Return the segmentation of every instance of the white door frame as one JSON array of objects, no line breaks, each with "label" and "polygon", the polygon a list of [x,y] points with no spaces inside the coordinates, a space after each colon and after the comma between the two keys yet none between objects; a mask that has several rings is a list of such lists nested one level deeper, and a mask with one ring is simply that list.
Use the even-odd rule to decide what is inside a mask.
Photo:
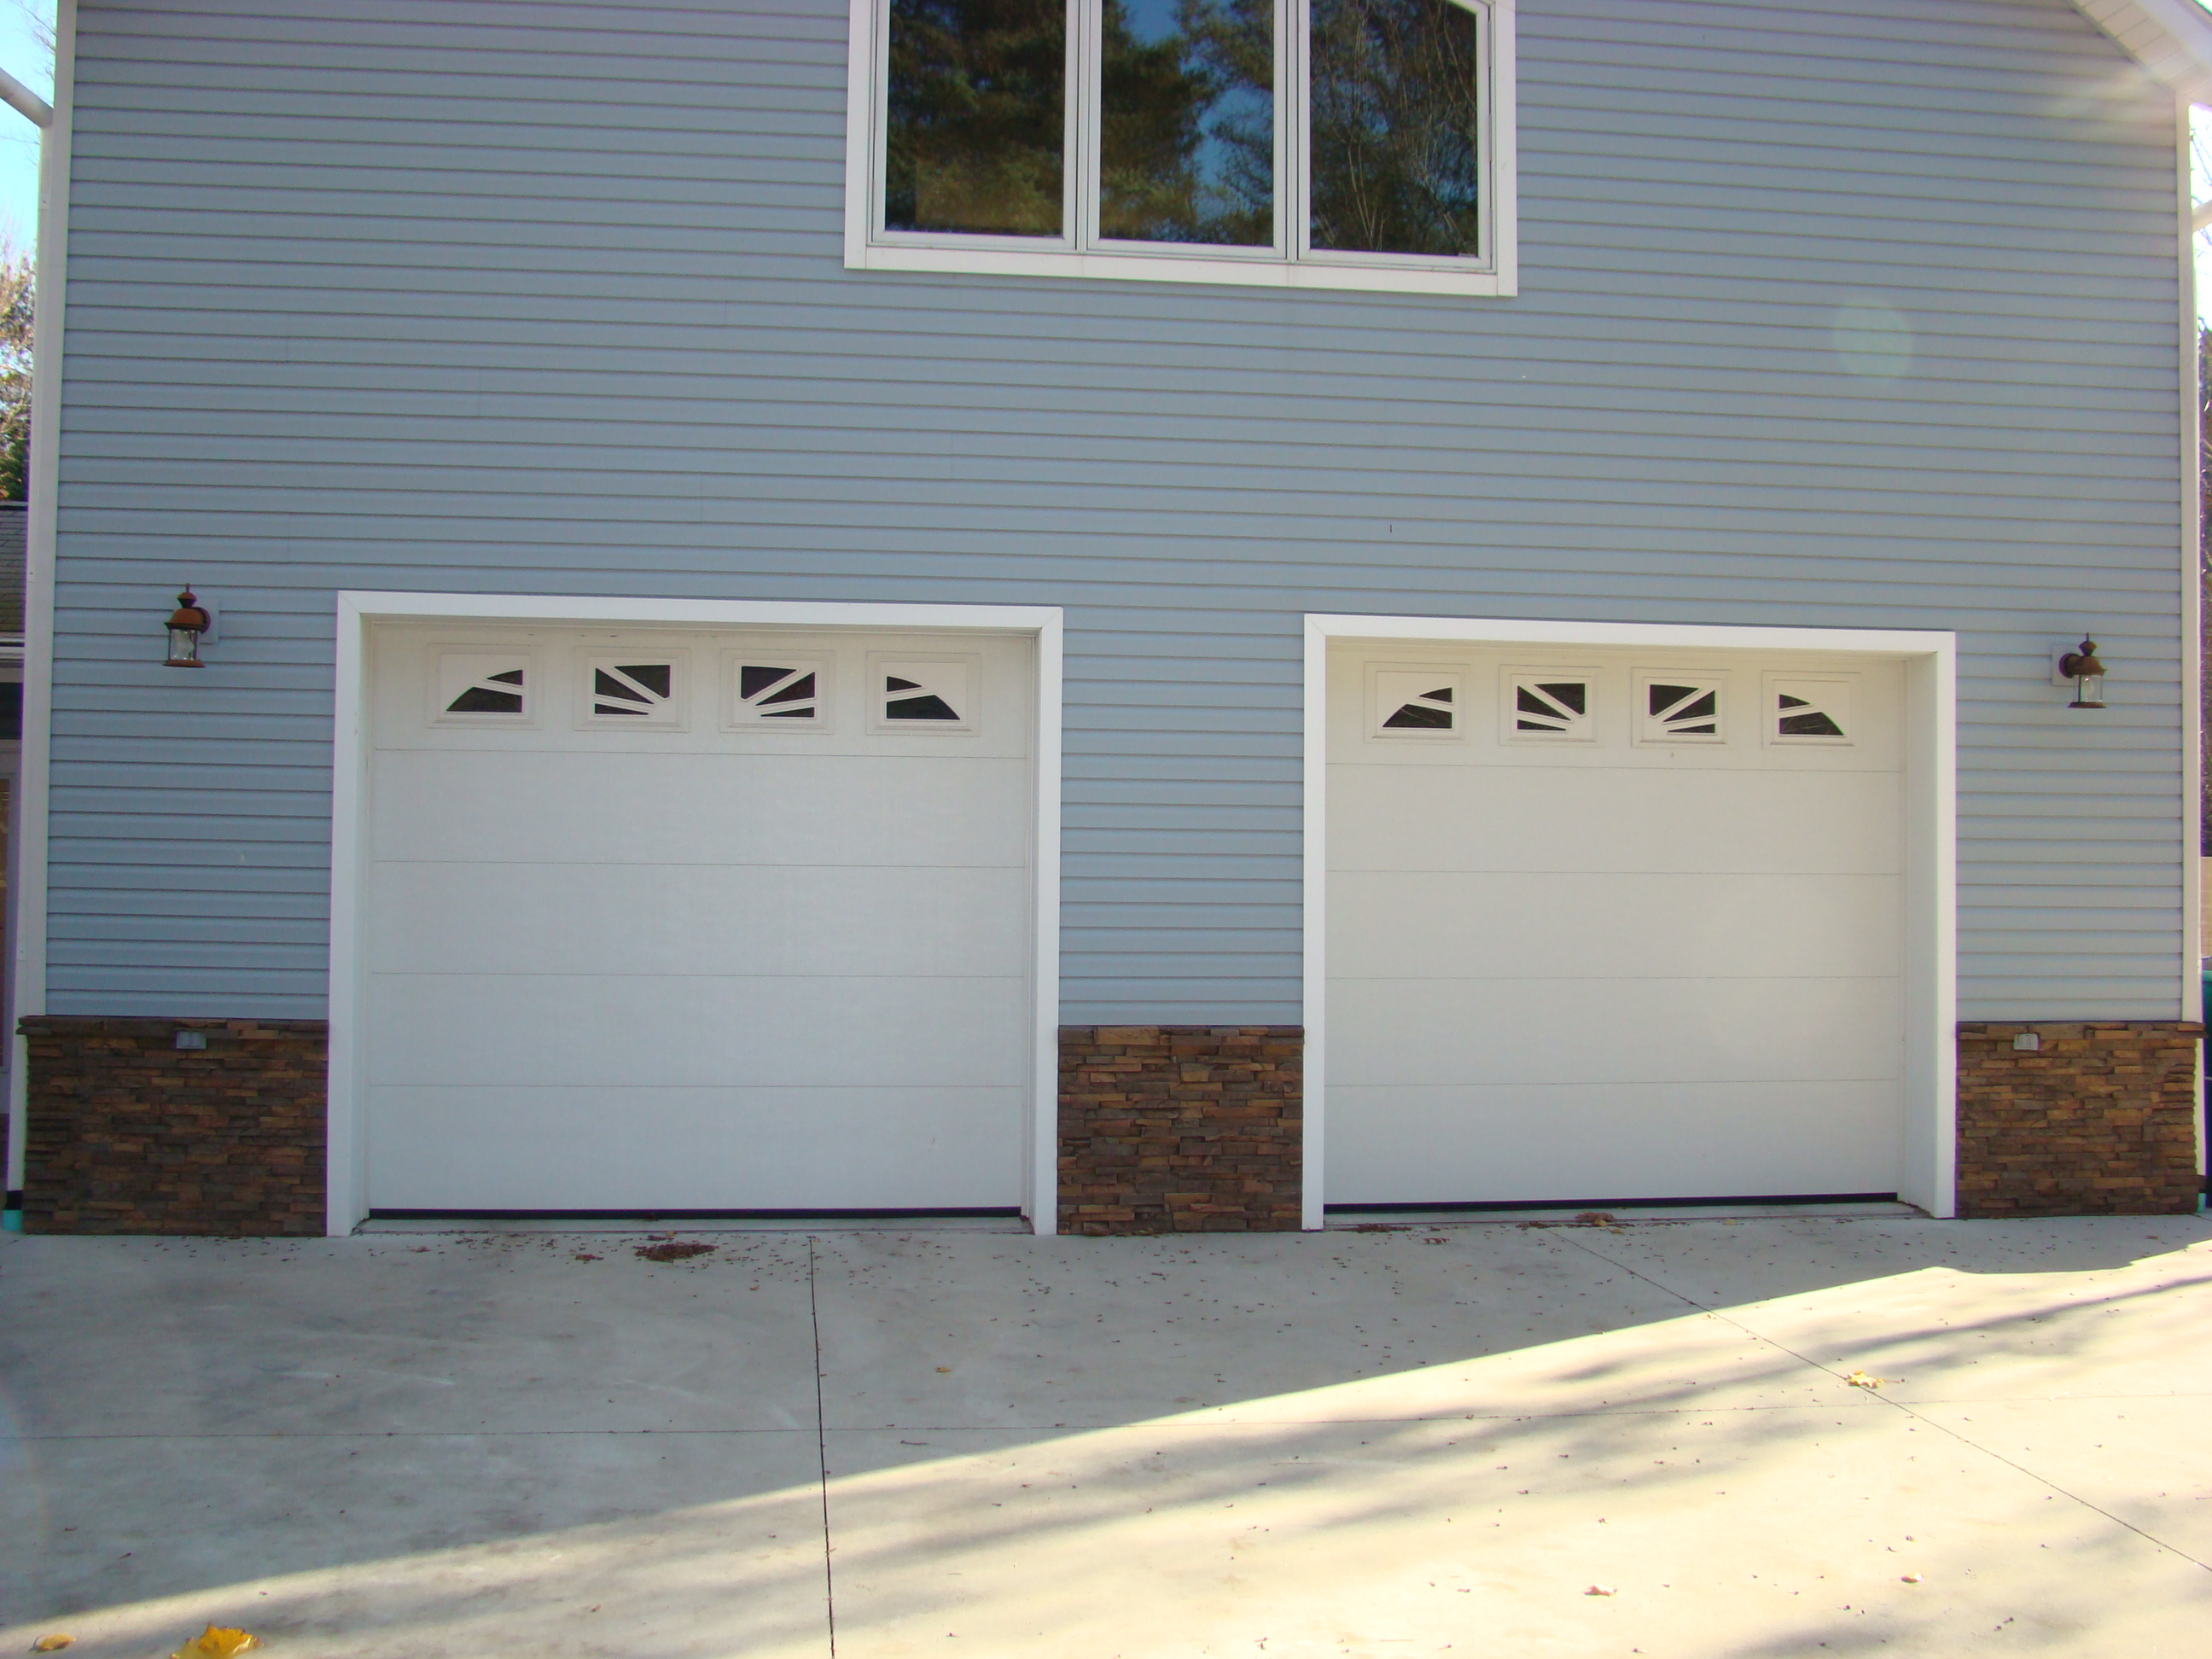
[{"label": "white door frame", "polygon": [[1036,1232],[1054,1233],[1057,1214],[1060,835],[1063,677],[1063,614],[1058,607],[683,599],[340,591],[337,595],[336,670],[333,749],[326,1229],[334,1237],[349,1235],[367,1216],[366,1115],[361,1043],[365,988],[363,910],[370,731],[367,640],[369,624],[384,620],[522,622],[587,627],[635,623],[713,628],[793,627],[845,630],[882,629],[1028,635],[1036,640],[1037,678],[1033,750],[1034,777],[1031,1109],[1027,1117],[1025,1206]]},{"label": "white door frame", "polygon": [[1310,614],[1305,617],[1304,793],[1304,1228],[1322,1228],[1326,1152],[1328,653],[1333,640],[1406,641],[1551,647],[1611,647],[1844,653],[1901,659],[1905,665],[1905,1116],[1899,1196],[1943,1218],[1955,1214],[1956,988],[1956,635],[1946,632],[1561,622],[1449,617]]}]

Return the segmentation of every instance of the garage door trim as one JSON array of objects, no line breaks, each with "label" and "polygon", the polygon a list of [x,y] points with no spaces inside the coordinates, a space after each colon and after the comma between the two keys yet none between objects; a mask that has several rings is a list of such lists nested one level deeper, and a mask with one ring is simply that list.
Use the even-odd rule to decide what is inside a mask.
[{"label": "garage door trim", "polygon": [[371,744],[368,630],[379,621],[535,623],[588,627],[627,623],[672,624],[698,628],[817,628],[846,632],[882,629],[1028,636],[1036,641],[1036,672],[1034,772],[1032,1020],[1025,1208],[1040,1234],[1054,1231],[1056,1214],[1057,1030],[1059,1018],[1060,814],[1062,730],[1062,611],[1056,607],[658,599],[620,597],[534,596],[343,591],[337,594],[330,956],[330,1033],[326,1170],[329,1234],[345,1237],[367,1217],[366,1097],[362,1045],[367,985],[363,898],[368,875],[366,818]]},{"label": "garage door trim", "polygon": [[1305,617],[1304,789],[1303,1003],[1305,1021],[1303,1226],[1322,1228],[1326,1156],[1328,1006],[1328,662],[1332,641],[1427,641],[1568,651],[1596,647],[1844,653],[1896,658],[1905,665],[1905,1148],[1899,1195],[1942,1218],[1954,1214],[1956,954],[1956,635],[1949,632],[1587,623],[1513,619],[1310,614]]}]

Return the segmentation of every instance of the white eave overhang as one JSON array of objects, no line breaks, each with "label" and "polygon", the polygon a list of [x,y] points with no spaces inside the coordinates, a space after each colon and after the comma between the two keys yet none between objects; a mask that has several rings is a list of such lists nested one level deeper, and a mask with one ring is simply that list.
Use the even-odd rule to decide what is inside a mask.
[{"label": "white eave overhang", "polygon": [[2152,74],[2195,104],[2212,104],[2212,17],[2193,0],[2076,0],[2081,8]]}]

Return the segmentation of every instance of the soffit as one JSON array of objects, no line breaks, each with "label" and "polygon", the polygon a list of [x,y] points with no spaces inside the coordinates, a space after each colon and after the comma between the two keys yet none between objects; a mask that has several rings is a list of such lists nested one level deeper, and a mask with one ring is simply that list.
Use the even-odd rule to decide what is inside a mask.
[{"label": "soffit", "polygon": [[2212,104],[2212,17],[2193,0],[2075,0],[2081,9],[2133,55],[2149,72],[2196,103]]}]

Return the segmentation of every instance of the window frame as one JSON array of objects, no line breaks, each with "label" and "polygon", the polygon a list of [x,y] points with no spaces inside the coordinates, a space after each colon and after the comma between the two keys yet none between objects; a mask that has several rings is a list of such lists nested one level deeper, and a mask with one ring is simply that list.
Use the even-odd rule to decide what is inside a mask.
[{"label": "window frame", "polygon": [[1476,258],[1311,250],[1307,135],[1310,125],[1310,6],[1305,0],[1278,0],[1278,63],[1281,69],[1276,119],[1276,241],[1272,248],[1240,249],[1103,240],[1096,234],[1098,204],[1094,161],[1099,137],[1096,77],[1086,70],[1098,60],[1103,21],[1102,0],[1068,0],[1063,224],[1075,234],[1058,239],[885,231],[880,227],[886,153],[889,0],[850,0],[846,157],[845,265],[860,270],[1206,283],[1505,298],[1517,294],[1515,0],[1478,0],[1468,6],[1479,21],[1482,234],[1488,255]]}]

